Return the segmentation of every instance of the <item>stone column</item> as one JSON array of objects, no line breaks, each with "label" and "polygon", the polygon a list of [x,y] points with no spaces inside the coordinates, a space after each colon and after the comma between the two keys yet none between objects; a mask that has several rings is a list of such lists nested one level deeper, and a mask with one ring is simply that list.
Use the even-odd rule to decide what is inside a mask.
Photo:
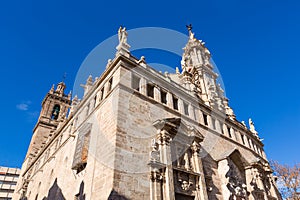
[{"label": "stone column", "polygon": [[184,114],[184,109],[183,100],[182,99],[178,99],[178,109],[181,114]]},{"label": "stone column", "polygon": [[229,137],[229,135],[228,128],[226,124],[223,124],[223,131],[225,136]]},{"label": "stone column", "polygon": [[160,171],[159,168],[155,167],[151,168],[151,177],[150,192],[150,200],[162,200],[162,193],[161,189],[162,189],[161,185],[162,181],[162,176]]},{"label": "stone column", "polygon": [[161,102],[161,97],[160,88],[158,86],[154,86],[154,100],[158,101],[156,102]]},{"label": "stone column", "polygon": [[250,149],[253,149],[252,140],[248,138],[249,146]]},{"label": "stone column", "polygon": [[197,180],[198,187],[197,185],[196,187],[196,195],[195,199],[208,199],[207,191],[206,186],[205,179],[204,175],[202,162],[200,156],[200,141],[196,139],[197,140],[194,140],[191,146],[192,154],[192,158],[193,168],[195,172],[200,174],[199,180]]},{"label": "stone column", "polygon": [[146,86],[147,88],[147,82],[145,78],[143,76],[140,80],[139,89],[141,94],[146,95],[147,95]]},{"label": "stone column", "polygon": [[232,139],[235,140],[236,140],[235,132],[233,128],[231,126],[230,130],[230,134]]},{"label": "stone column", "polygon": [[171,134],[169,133],[165,130],[159,130],[158,138],[157,138],[160,142],[161,156],[160,154],[161,162],[162,163],[166,165],[165,174],[165,181],[163,189],[163,199],[166,200],[175,200],[174,189],[173,171],[172,167],[171,150],[170,144],[171,138]]},{"label": "stone column", "polygon": [[207,115],[207,119],[208,125],[209,128],[213,129],[212,119],[210,115]]},{"label": "stone column", "polygon": [[245,143],[245,146],[249,148],[250,148],[250,147],[247,136],[244,134],[243,135]]},{"label": "stone column", "polygon": [[243,144],[242,140],[242,136],[240,132],[238,131],[236,131],[236,141],[242,144]]},{"label": "stone column", "polygon": [[91,99],[90,108],[89,115],[91,112],[92,111],[93,111],[96,106],[96,102],[97,96],[93,96],[95,97]]},{"label": "stone column", "polygon": [[222,129],[221,131],[222,127],[220,125],[220,123],[218,119],[215,119],[215,127],[217,132],[222,133]]},{"label": "stone column", "polygon": [[173,109],[173,98],[172,93],[168,92],[167,95],[167,106]]},{"label": "stone column", "polygon": [[204,124],[204,120],[202,111],[199,109],[197,109],[195,113],[196,113],[196,119],[200,124]]},{"label": "stone column", "polygon": [[190,104],[189,103],[188,108],[189,115],[191,119],[195,119],[195,115],[193,106]]}]

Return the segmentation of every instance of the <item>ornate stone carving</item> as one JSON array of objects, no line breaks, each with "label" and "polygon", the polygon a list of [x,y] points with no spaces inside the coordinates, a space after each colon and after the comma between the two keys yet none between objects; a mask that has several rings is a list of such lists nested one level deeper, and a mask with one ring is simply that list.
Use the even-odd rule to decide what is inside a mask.
[{"label": "ornate stone carving", "polygon": [[200,153],[200,147],[201,147],[199,143],[195,141],[194,140],[191,146],[191,149],[194,154],[197,153],[197,154]]},{"label": "ornate stone carving", "polygon": [[150,178],[152,182],[161,182],[163,179],[162,173],[160,171],[156,170],[155,171],[151,171],[151,173]]},{"label": "ornate stone carving", "polygon": [[192,78],[192,82],[194,85],[194,90],[195,94],[199,95],[198,96],[202,94],[201,83],[201,79],[200,74],[196,71],[195,73],[194,71]]},{"label": "ornate stone carving", "polygon": [[244,176],[243,178],[239,170],[231,160],[230,159],[228,163],[229,165],[229,170],[226,175],[226,178],[228,178],[228,182],[226,186],[230,192],[230,200],[237,200],[235,199],[246,200],[247,198],[247,191],[246,189],[247,187],[245,183]]},{"label": "ornate stone carving", "polygon": [[192,195],[197,188],[196,189],[197,185],[196,180],[198,176],[197,175],[191,174],[187,172],[179,171],[175,170],[174,173],[175,187],[175,191],[179,193],[183,193],[188,195]]},{"label": "ornate stone carving", "polygon": [[227,114],[229,118],[233,120],[237,118],[236,117],[231,107],[229,106],[228,99],[224,97],[223,100],[225,110],[226,116]]},{"label": "ornate stone carving", "polygon": [[167,131],[163,130],[162,130],[158,136],[157,137],[157,138],[161,144],[165,145],[169,145],[172,139],[171,136]]},{"label": "ornate stone carving", "polygon": [[160,153],[158,147],[158,143],[157,143],[155,138],[151,140],[151,145],[152,149],[150,153],[150,161],[155,162],[160,162]]}]

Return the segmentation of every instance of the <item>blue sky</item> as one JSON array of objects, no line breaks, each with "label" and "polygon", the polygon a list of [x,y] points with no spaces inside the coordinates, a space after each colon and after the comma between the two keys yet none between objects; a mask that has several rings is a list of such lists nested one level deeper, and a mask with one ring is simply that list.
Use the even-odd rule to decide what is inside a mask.
[{"label": "blue sky", "polygon": [[[116,33],[119,26],[124,25],[129,29],[152,26],[167,28],[186,33],[185,25],[192,23],[196,37],[205,41],[222,76],[226,89],[226,93],[238,119],[247,121],[251,116],[260,135],[264,139],[265,149],[269,159],[277,160],[282,163],[293,164],[300,161],[300,150],[299,146],[300,134],[300,96],[299,87],[300,59],[298,59],[300,50],[300,15],[299,11],[300,5],[298,1],[261,0],[243,1],[238,0],[184,1],[81,1],[74,0],[70,1],[55,0],[49,1],[22,1],[13,0],[0,2],[0,39],[1,77],[0,82],[2,87],[1,98],[1,115],[0,165],[15,167],[20,167],[26,153],[31,138],[32,130],[39,114],[41,102],[53,83],[60,82],[66,71],[67,75],[66,83],[71,91],[78,68],[89,52],[102,41]],[[164,62],[174,66],[179,66],[180,60],[167,55]],[[151,53],[152,57],[147,57],[147,61],[157,61],[155,54]]]}]

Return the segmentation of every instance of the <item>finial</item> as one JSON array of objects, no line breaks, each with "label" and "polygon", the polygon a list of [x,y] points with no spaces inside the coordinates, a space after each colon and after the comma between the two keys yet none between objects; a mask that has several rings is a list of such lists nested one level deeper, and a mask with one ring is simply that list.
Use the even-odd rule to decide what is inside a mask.
[{"label": "finial", "polygon": [[55,85],[53,84],[50,90],[50,93],[53,94]]},{"label": "finial", "polygon": [[72,91],[70,90],[68,95],[68,99],[71,100],[72,95]]},{"label": "finial", "polygon": [[79,100],[77,95],[76,94],[72,100],[72,105],[77,105]]},{"label": "finial", "polygon": [[179,68],[177,66],[176,69],[176,74],[180,74]]}]

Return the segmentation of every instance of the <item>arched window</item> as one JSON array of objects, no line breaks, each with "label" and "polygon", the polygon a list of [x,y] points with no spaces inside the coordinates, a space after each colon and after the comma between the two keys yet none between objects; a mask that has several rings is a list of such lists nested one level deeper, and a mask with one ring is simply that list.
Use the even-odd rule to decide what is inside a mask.
[{"label": "arched window", "polygon": [[51,119],[57,120],[59,115],[60,109],[60,105],[56,104],[53,108],[51,116]]}]

